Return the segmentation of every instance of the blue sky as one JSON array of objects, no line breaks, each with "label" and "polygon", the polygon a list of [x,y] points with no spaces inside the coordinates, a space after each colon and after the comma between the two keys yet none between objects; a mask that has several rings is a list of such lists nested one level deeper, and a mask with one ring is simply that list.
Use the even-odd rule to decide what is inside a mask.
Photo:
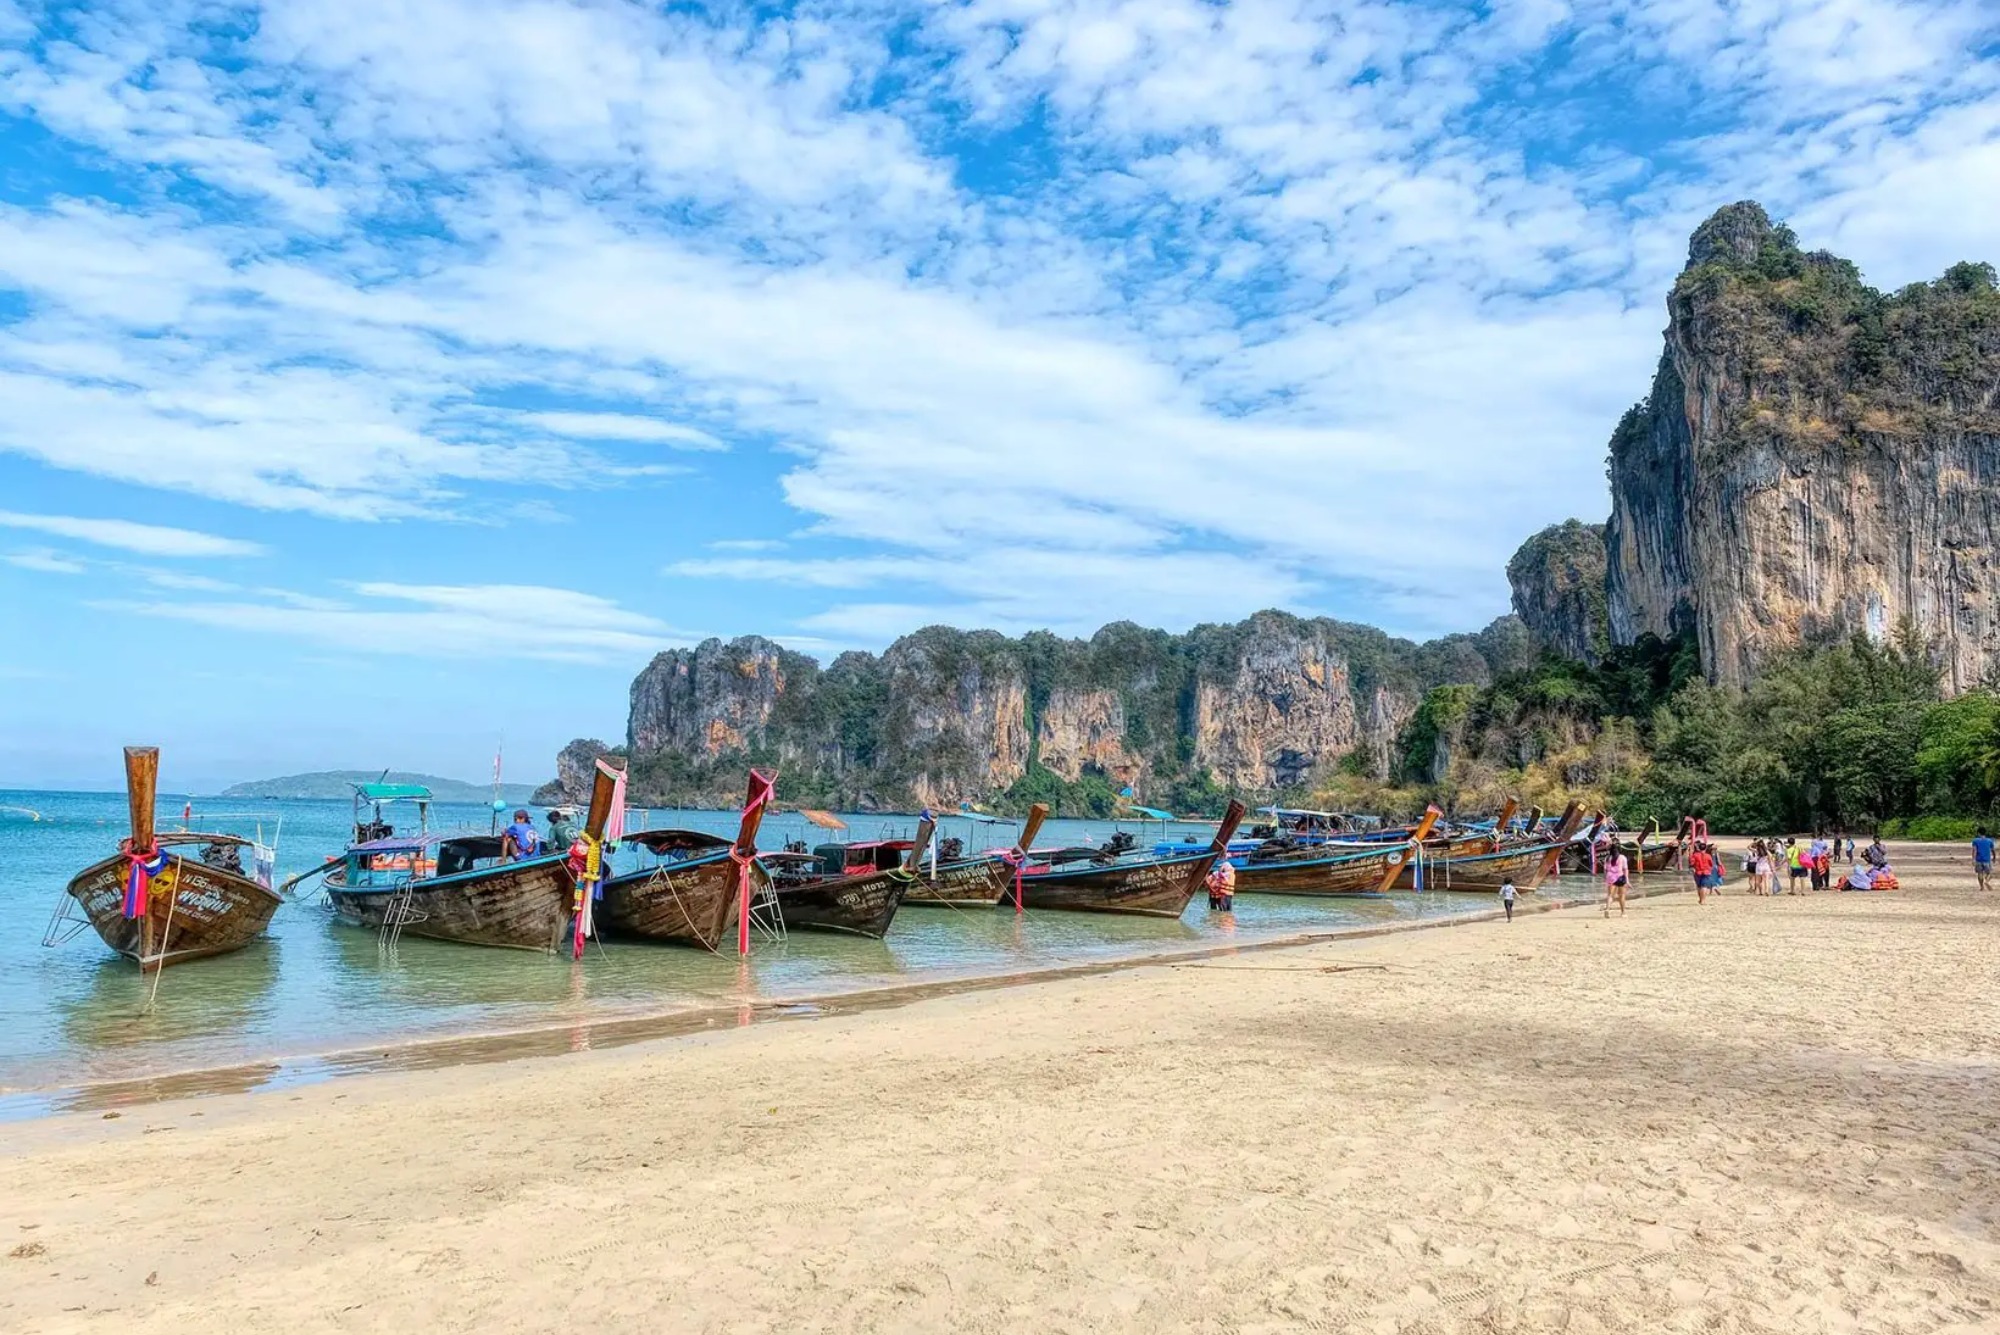
[{"label": "blue sky", "polygon": [[480,777],[504,735],[511,778],[540,779],[571,735],[621,736],[627,683],[658,648],[756,631],[825,656],[934,622],[1082,633],[1117,617],[1178,629],[1275,605],[1423,635],[1476,628],[1505,609],[1504,559],[1543,523],[1604,514],[1603,445],[1620,411],[1646,389],[1688,230],[1721,203],[1752,196],[1889,287],[2000,252],[2000,15],[1989,0],[1526,0],[1509,4],[992,0],[756,6],[521,0],[334,0],[66,5],[0,0],[0,587],[10,632],[0,650],[0,785],[101,785],[128,740],[167,747],[167,783],[199,787],[291,769],[388,765]]}]

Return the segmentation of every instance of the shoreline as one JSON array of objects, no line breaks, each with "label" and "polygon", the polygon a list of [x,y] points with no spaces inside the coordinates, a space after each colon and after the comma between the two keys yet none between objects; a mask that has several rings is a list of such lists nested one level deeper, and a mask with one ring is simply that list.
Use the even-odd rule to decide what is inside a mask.
[{"label": "shoreline", "polygon": [[[119,1111],[179,1099],[273,1093],[381,1073],[487,1064],[669,1041],[705,1032],[787,1020],[811,1019],[907,1006],[924,1000],[1271,950],[1282,950],[1493,921],[1505,916],[1497,906],[1391,923],[1303,931],[1230,943],[1153,949],[1107,958],[991,973],[969,973],[917,982],[753,998],[651,1011],[610,1013],[582,1019],[417,1036],[397,1041],[356,1044],[101,1080],[0,1092],[0,1126],[77,1114]],[[1516,917],[1597,903],[1594,894],[1543,899],[1538,892],[1517,902]],[[1632,900],[1688,888],[1677,876],[1673,885],[1635,891]]]},{"label": "shoreline", "polygon": [[1590,900],[1460,932],[1415,929],[1123,967],[835,1014],[811,1025],[756,1024],[554,1059],[402,1071],[290,1091],[148,1104],[109,1120],[80,1113],[22,1125],[1,1144],[0,1327],[27,1330],[329,1329],[906,1332],[1050,1329],[1143,1335],[1162,1330],[1596,1331],[1718,1329],[1935,1333],[1992,1329],[2000,1317],[2000,1149],[1990,1105],[2000,1066],[2000,1003],[1979,983],[2000,968],[2000,893],[1979,894],[1960,869],[1912,870],[1901,892],[1695,902],[1676,876],[1607,921]]}]

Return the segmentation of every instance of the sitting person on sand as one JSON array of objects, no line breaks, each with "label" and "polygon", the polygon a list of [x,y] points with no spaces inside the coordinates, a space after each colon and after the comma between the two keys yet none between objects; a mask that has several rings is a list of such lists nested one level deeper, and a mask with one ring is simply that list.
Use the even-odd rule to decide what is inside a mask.
[{"label": "sitting person on sand", "polygon": [[1868,891],[1873,889],[1873,872],[1864,862],[1856,861],[1853,865],[1842,890]]}]

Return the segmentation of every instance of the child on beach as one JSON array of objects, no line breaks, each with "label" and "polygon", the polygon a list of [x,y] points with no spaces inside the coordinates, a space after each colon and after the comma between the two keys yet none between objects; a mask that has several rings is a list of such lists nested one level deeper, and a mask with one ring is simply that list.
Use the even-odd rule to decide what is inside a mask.
[{"label": "child on beach", "polygon": [[1625,913],[1626,890],[1628,882],[1629,865],[1625,855],[1614,847],[1610,857],[1605,864],[1605,898],[1603,908],[1604,916],[1609,918],[1611,905],[1615,901],[1621,916]]},{"label": "child on beach", "polygon": [[1699,905],[1705,905],[1711,876],[1715,866],[1715,856],[1709,850],[1706,844],[1696,843],[1690,859],[1690,864]]},{"label": "child on beach", "polygon": [[1504,877],[1500,890],[1500,897],[1507,921],[1511,922],[1517,895],[1517,891],[1510,875]]}]

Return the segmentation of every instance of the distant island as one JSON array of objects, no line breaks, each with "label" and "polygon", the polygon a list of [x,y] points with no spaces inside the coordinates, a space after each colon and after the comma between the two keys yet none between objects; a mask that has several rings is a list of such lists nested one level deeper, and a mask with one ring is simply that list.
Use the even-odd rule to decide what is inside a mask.
[{"label": "distant island", "polygon": [[[495,795],[493,786],[420,773],[344,770],[306,773],[234,784],[222,791],[220,797],[248,799],[325,799],[350,797],[353,783],[381,782],[419,784],[429,789],[436,801],[454,803],[489,803]],[[498,791],[498,799],[508,804],[524,804],[530,801],[535,785],[503,782]]]}]

